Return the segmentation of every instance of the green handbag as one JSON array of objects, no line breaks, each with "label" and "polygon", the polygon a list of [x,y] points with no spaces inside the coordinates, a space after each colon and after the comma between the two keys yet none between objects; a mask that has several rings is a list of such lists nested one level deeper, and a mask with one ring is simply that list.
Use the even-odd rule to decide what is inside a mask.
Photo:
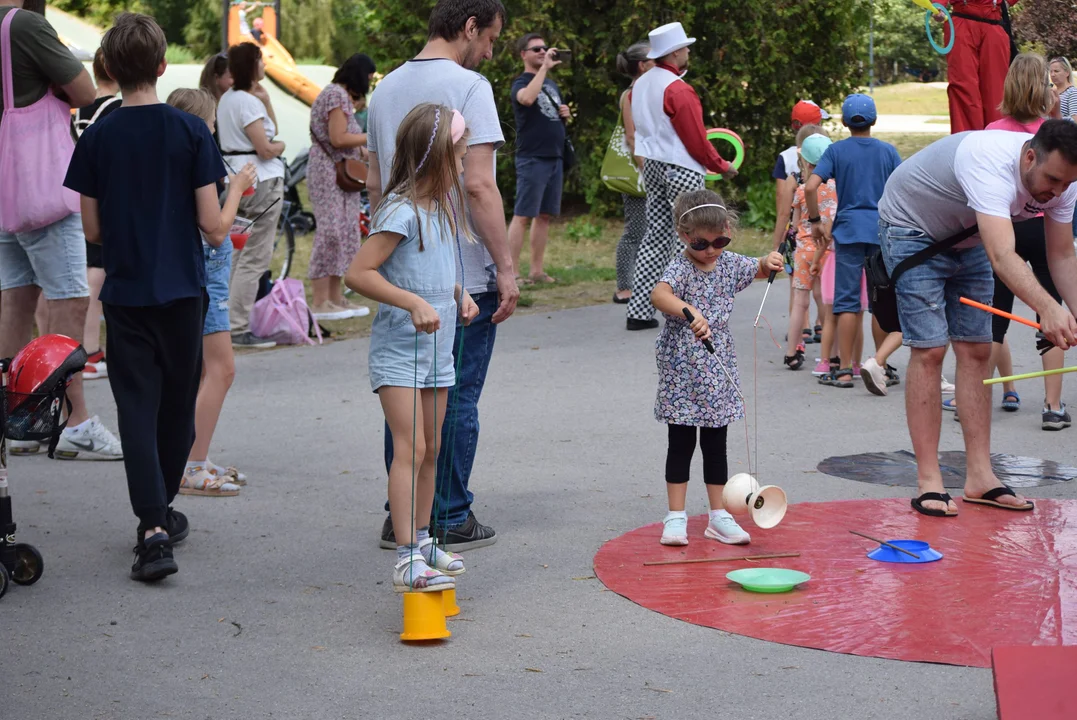
[{"label": "green handbag", "polygon": [[601,176],[604,183],[610,190],[636,197],[642,197],[646,195],[642,177],[626,142],[623,118],[619,112],[617,125],[613,132],[601,166]]}]

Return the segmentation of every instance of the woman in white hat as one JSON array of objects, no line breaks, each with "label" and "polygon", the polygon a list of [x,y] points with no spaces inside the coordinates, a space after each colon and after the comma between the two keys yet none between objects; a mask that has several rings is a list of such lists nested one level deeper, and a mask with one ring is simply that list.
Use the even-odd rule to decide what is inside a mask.
[{"label": "woman in white hat", "polygon": [[644,158],[644,178],[647,189],[647,217],[648,229],[639,249],[632,285],[633,293],[628,305],[627,330],[642,330],[659,326],[649,297],[657,281],[670,262],[678,244],[672,213],[673,202],[680,193],[704,188],[706,173],[715,173],[731,179],[737,171],[718,154],[706,137],[701,103],[697,94],[682,78],[688,63],[689,47],[696,39],[687,37],[681,24],[676,22],[659,27],[649,33],[651,52],[646,56],[657,63],[637,80],[632,91],[632,116],[635,126],[635,154]]}]

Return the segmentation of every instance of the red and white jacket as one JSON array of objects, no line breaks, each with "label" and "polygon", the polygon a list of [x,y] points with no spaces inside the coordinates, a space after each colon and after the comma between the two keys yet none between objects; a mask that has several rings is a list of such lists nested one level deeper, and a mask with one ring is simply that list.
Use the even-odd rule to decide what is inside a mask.
[{"label": "red and white jacket", "polygon": [[706,136],[701,102],[694,89],[681,78],[677,69],[671,65],[660,63],[636,80],[631,96],[633,120],[635,124],[635,154],[641,157],[683,167],[702,174],[711,173],[720,174],[729,170],[730,164],[720,156]]}]

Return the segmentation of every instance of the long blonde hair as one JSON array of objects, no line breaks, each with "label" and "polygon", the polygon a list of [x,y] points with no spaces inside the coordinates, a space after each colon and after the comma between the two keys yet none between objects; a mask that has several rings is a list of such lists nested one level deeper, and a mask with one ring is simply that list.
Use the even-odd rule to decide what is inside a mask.
[{"label": "long blonde hair", "polygon": [[[467,132],[454,144],[452,137],[453,110],[447,106],[424,102],[412,109],[401,123],[398,129],[392,167],[382,200],[375,212],[375,219],[390,209],[390,196],[395,195],[410,201],[419,220],[419,205],[422,200],[431,200],[436,204],[438,220],[448,224],[454,236],[462,234],[469,242],[474,240],[467,223],[462,201],[464,194],[456,168],[456,155],[459,149],[466,147],[468,136]],[[421,218],[419,224],[419,250],[424,250]],[[418,194],[422,188],[424,196]]]},{"label": "long blonde hair", "polygon": [[1048,63],[1044,57],[1035,53],[1021,53],[1012,62],[1005,78],[1003,100],[999,107],[1001,113],[1019,122],[1025,123],[1048,116],[1053,103],[1052,86],[1050,80]]}]

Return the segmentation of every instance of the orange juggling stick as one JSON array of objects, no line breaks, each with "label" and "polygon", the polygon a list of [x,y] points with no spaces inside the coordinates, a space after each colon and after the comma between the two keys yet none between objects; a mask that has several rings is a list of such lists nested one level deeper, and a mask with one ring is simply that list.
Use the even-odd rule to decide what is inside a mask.
[{"label": "orange juggling stick", "polygon": [[1040,324],[1022,317],[1006,312],[990,306],[961,297],[960,302],[967,305],[1011,320],[1026,325],[1035,329],[1040,330],[1041,328]]}]

